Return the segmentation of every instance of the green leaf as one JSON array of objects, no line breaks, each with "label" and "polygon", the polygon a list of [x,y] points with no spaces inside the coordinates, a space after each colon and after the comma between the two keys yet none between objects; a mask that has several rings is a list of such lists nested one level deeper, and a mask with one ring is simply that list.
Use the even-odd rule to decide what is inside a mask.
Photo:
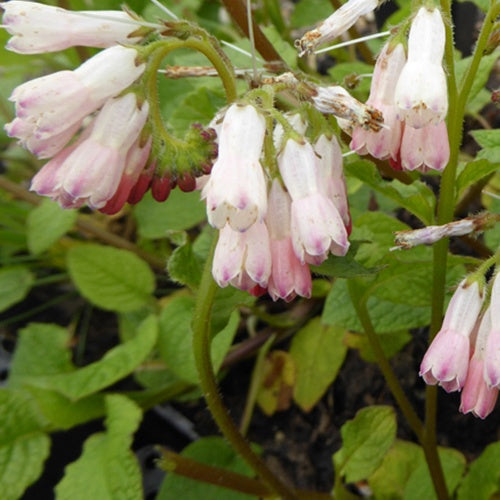
[{"label": "green leaf", "polygon": [[184,99],[178,106],[170,118],[170,122],[175,129],[181,131],[187,130],[194,123],[199,123],[204,125],[208,124],[215,115],[226,103],[222,90],[212,90],[205,87],[201,87],[189,93],[186,93]]},{"label": "green leaf", "polygon": [[381,269],[380,267],[367,268],[355,260],[356,253],[360,243],[351,239],[351,246],[347,255],[343,257],[339,257],[331,255],[321,265],[312,267],[312,270],[317,274],[340,278],[352,278],[362,276],[367,276],[378,273]]},{"label": "green leaf", "polygon": [[79,213],[74,210],[67,210],[63,209],[55,202],[45,198],[42,203],[31,211],[27,219],[27,239],[28,247],[31,253],[37,255],[48,249],[62,236],[73,227]]},{"label": "green leaf", "polygon": [[456,183],[459,196],[461,196],[465,189],[491,174],[497,171],[499,167],[498,162],[491,162],[486,159],[481,159],[468,162],[458,176]]},{"label": "green leaf", "polygon": [[[223,468],[233,472],[253,477],[253,471],[222,437],[204,437],[189,445],[182,451],[181,455],[207,465]],[[184,500],[198,500],[202,498],[206,500],[240,500],[256,498],[248,495],[180,476],[170,473],[164,480],[156,500],[169,500],[177,498]]]},{"label": "green leaf", "polygon": [[380,465],[386,453],[392,445],[396,436],[396,418],[392,407],[382,406],[373,406],[360,410],[353,419],[345,423],[341,428],[342,448],[334,454],[334,463],[336,470],[336,477],[344,477],[347,483],[355,482],[369,477]]},{"label": "green leaf", "polygon": [[478,153],[477,158],[480,159],[485,159],[493,163],[498,165],[500,154],[500,129],[493,129],[491,130],[475,130],[470,132],[476,141],[483,149]]},{"label": "green leaf", "polygon": [[25,388],[29,390],[38,404],[40,411],[53,428],[60,429],[68,429],[79,424],[101,416],[104,412],[103,400],[102,395],[93,395],[75,402],[57,392],[31,386],[32,381],[44,376],[74,372],[75,368],[71,362],[70,335],[66,330],[56,325],[33,323],[19,332],[19,337],[9,373],[8,384],[10,388]]},{"label": "green leaf", "polygon": [[[430,307],[419,307],[403,304],[399,304],[381,299],[372,295],[367,301],[367,305],[373,325],[377,333],[386,333],[424,326],[429,323]],[[335,281],[325,303],[322,320],[325,324],[339,327],[355,331],[364,331],[349,296],[346,280],[339,280]]]},{"label": "green leaf", "polygon": [[199,256],[194,253],[192,244],[188,241],[187,243],[175,249],[168,261],[167,270],[172,280],[187,286],[194,290],[198,287],[201,278],[203,261]]},{"label": "green leaf", "polygon": [[28,269],[24,267],[6,267],[0,270],[0,312],[6,310],[15,304],[23,300],[31,289],[34,281],[34,277]]},{"label": "green leaf", "polygon": [[91,244],[74,247],[68,253],[68,269],[72,278],[82,295],[94,304],[104,309],[115,311],[124,312],[136,310],[144,306],[149,302],[155,286],[154,276],[148,265],[141,259],[131,252],[123,250]]},{"label": "green leaf", "polygon": [[69,373],[75,369],[71,361],[71,353],[69,347],[71,337],[67,330],[57,325],[41,323],[31,323],[19,332],[18,342],[13,357],[8,380],[9,388],[20,388],[25,383],[29,383],[30,379],[54,374]]},{"label": "green leaf", "polygon": [[206,219],[206,211],[205,204],[201,201],[199,192],[184,193],[178,189],[174,189],[165,203],[159,203],[153,199],[150,193],[147,193],[144,198],[135,208],[134,212],[137,222],[139,235],[144,238],[153,239],[164,238],[168,231],[177,231],[190,229]]},{"label": "green leaf", "polygon": [[500,441],[487,446],[481,455],[470,466],[469,471],[462,482],[458,491],[458,500],[469,500],[473,498],[476,500],[489,500],[494,497],[495,493],[500,493],[500,469],[498,465],[500,462]]},{"label": "green leaf", "polygon": [[[403,348],[412,338],[412,337],[407,330],[387,332],[378,333],[378,337],[384,353],[387,358],[391,358]],[[364,334],[359,334],[350,332],[346,335],[345,342],[348,347],[358,350],[362,359],[369,362],[376,362],[377,360],[370,343],[368,339]]]},{"label": "green leaf", "polygon": [[37,479],[42,471],[43,464],[49,453],[50,443],[49,437],[43,432],[46,422],[40,414],[35,402],[23,391],[0,389],[0,480],[2,500],[16,500],[20,498],[25,489]]},{"label": "green leaf", "polygon": [[382,178],[373,163],[367,160],[356,160],[345,164],[344,168],[347,175],[358,178],[373,189],[385,196],[395,201],[401,206],[415,215],[427,225],[432,224],[434,217],[434,212],[435,198],[430,188],[424,183],[420,181],[415,181],[410,185],[404,184],[397,180],[387,181]]},{"label": "green leaf", "polygon": [[424,454],[421,447],[408,441],[396,440],[392,447],[385,456],[380,467],[373,474],[368,481],[374,497],[389,500],[398,500],[403,498],[405,487],[412,473],[420,464],[425,463]]},{"label": "green leaf", "polygon": [[294,335],[290,349],[290,354],[296,364],[296,380],[294,388],[294,401],[305,411],[310,411],[322,396],[326,390],[335,379],[345,358],[347,349],[343,341],[346,331],[341,328],[322,325],[319,317],[316,317]]},{"label": "green leaf", "polygon": [[106,353],[102,359],[70,373],[63,373],[34,377],[30,377],[29,381],[30,385],[58,392],[73,401],[78,400],[106,388],[131,373],[148,355],[155,344],[158,332],[156,316],[149,316],[140,326],[135,337],[121,345],[117,346]]},{"label": "green leaf", "polygon": [[[433,500],[437,499],[427,464],[423,460],[414,470],[409,479],[405,488],[403,500],[420,500],[424,498],[429,500]],[[439,448],[438,451],[442,466],[446,484],[450,498],[453,497],[453,494],[459,483],[464,471],[466,462],[464,456],[457,450],[449,448]],[[478,499],[475,493],[471,498]]]},{"label": "green leaf", "polygon": [[107,416],[106,421],[107,432],[96,434],[87,439],[84,445],[83,452],[79,459],[65,468],[65,476],[56,487],[56,500],[86,500],[90,498],[102,500],[142,500],[143,496],[142,483],[140,469],[136,459],[130,448],[132,441],[132,435],[137,428],[141,419],[141,410],[131,401],[122,395],[108,395],[106,399]]},{"label": "green leaf", "polygon": [[[468,102],[470,102],[485,86],[489,78],[489,76],[495,63],[498,59],[498,52],[494,52],[491,54],[482,56],[468,97]],[[473,56],[469,56],[456,62],[456,74],[457,82],[461,83],[466,70],[469,66],[472,60]]]},{"label": "green leaf", "polygon": [[327,0],[300,0],[295,6],[294,10],[291,17],[291,28],[296,28],[311,27],[317,23],[324,20],[333,13],[332,4]]},{"label": "green leaf", "polygon": [[[160,332],[158,342],[158,346],[161,357],[171,371],[183,381],[194,384],[198,384],[198,375],[192,350],[192,341],[193,335],[191,325],[195,303],[194,298],[181,296],[172,299],[163,310],[160,316]],[[214,337],[211,347],[212,360],[215,372],[217,372],[232,342],[239,323],[239,311],[233,311],[225,327]]]}]

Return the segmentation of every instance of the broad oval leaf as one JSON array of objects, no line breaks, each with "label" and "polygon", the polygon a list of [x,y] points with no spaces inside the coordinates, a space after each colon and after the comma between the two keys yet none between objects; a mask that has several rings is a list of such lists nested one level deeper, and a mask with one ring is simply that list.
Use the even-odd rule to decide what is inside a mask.
[{"label": "broad oval leaf", "polygon": [[23,300],[30,290],[34,280],[32,273],[27,268],[21,267],[14,267],[10,268],[4,268],[0,270],[0,312],[6,310],[13,305]]},{"label": "broad oval leaf", "polygon": [[77,287],[84,297],[101,308],[114,311],[125,312],[136,310],[147,304],[155,287],[154,275],[146,263],[130,251],[123,250],[91,244],[73,247],[68,253],[68,268],[71,276]]}]

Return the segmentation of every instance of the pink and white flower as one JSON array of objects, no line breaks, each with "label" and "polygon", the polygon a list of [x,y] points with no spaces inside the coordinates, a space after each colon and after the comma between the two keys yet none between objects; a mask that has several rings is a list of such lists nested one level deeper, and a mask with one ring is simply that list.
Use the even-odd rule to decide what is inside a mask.
[{"label": "pink and white flower", "polygon": [[398,80],[395,92],[395,100],[399,110],[400,119],[404,120],[410,127],[419,128],[424,127],[430,124],[437,124],[445,119],[448,107],[447,88],[446,77],[442,65],[442,61],[445,45],[445,27],[439,10],[421,7],[413,20],[410,30],[408,42],[408,59]]},{"label": "pink and white flower", "polygon": [[142,26],[125,12],[117,11],[90,11],[72,12],[61,8],[30,1],[22,1],[13,0],[0,3],[0,7],[4,10],[2,22],[3,26],[12,37],[7,43],[6,48],[15,52],[26,54],[35,54],[62,50],[74,46],[87,46],[101,48],[106,48],[116,44],[137,43],[142,37],[132,35]]},{"label": "pink and white flower", "polygon": [[[148,105],[146,101],[139,109],[134,93],[129,93],[121,97],[109,100],[86,131],[75,144],[63,150],[44,166],[35,176],[32,181],[31,189],[39,194],[48,196],[57,201],[64,207],[79,207],[86,203],[93,208],[102,208],[113,196],[117,190],[126,166],[128,153],[135,157],[135,152],[131,151],[146,121],[148,113]],[[139,154],[141,162],[145,159]]]},{"label": "pink and white flower", "polygon": [[402,125],[397,117],[398,113],[395,101],[395,92],[398,79],[406,60],[405,50],[402,44],[392,45],[387,43],[378,57],[375,65],[369,97],[366,104],[380,111],[384,118],[384,128],[376,132],[360,126],[354,128],[350,148],[360,154],[369,154],[376,158],[383,160],[389,158],[397,159],[400,146]]},{"label": "pink and white flower", "polygon": [[262,221],[267,209],[267,188],[266,181],[260,160],[266,128],[265,118],[251,105],[242,105],[234,104],[227,111],[224,118],[219,136],[219,156],[212,169],[210,177],[202,191],[202,198],[206,199],[208,220],[212,226],[222,229],[228,223],[235,230],[244,231],[257,222]]},{"label": "pink and white flower", "polygon": [[475,342],[474,353],[469,363],[467,376],[461,397],[460,412],[467,413],[471,412],[476,416],[482,419],[486,418],[494,409],[498,396],[498,388],[494,387],[489,387],[484,376],[485,366],[484,364],[487,351],[487,342],[492,328],[491,315],[491,308],[487,308],[478,326],[477,337]]},{"label": "pink and white flower", "polygon": [[230,284],[237,288],[244,290],[250,290],[257,285],[265,289],[267,286],[271,271],[271,254],[268,231],[266,225],[262,222],[256,222],[244,232],[233,230],[228,222],[220,231],[212,266],[212,274],[219,286],[224,287]]},{"label": "pink and white flower", "polygon": [[291,225],[292,239],[294,250],[301,262],[308,262],[318,264],[326,259],[330,251],[336,255],[345,255],[349,247],[348,236],[343,220],[338,210],[326,193],[326,188],[319,163],[319,159],[310,143],[306,142],[301,144],[290,138],[278,158],[278,163],[281,175],[292,199],[291,216]]},{"label": "pink and white flower", "polygon": [[266,217],[266,221],[269,233],[272,262],[271,274],[267,291],[273,300],[282,299],[290,301],[297,295],[310,298],[312,286],[311,276],[308,265],[299,261],[293,249],[291,234],[291,201],[290,197],[283,188],[279,180],[274,179],[269,195],[269,209]]},{"label": "pink and white flower", "polygon": [[490,306],[491,316],[491,329],[487,339],[484,358],[484,375],[488,386],[500,389],[500,273],[497,273],[493,281],[491,292]]},{"label": "pink and white flower", "polygon": [[436,336],[425,354],[420,367],[420,374],[427,384],[439,384],[448,392],[461,390],[465,383],[468,369],[470,350],[470,338],[478,318],[484,299],[484,295],[479,283],[475,281],[469,284],[465,278],[455,292],[448,306],[441,329]]},{"label": "pink and white flower", "polygon": [[431,124],[417,129],[405,124],[401,143],[400,158],[402,167],[407,170],[419,170],[426,171],[428,168],[441,171],[445,168],[449,160],[450,152],[447,128],[446,123],[443,121],[435,125]]},{"label": "pink and white flower", "polygon": [[144,64],[136,65],[137,50],[118,46],[114,46],[99,53],[84,63],[74,71],[62,71],[32,80],[21,85],[14,90],[10,99],[16,103],[16,118],[5,126],[8,135],[19,139],[20,144],[41,158],[48,158],[59,152],[82,125],[85,117],[102,107],[106,100],[117,95],[127,88],[141,75],[145,68]]}]

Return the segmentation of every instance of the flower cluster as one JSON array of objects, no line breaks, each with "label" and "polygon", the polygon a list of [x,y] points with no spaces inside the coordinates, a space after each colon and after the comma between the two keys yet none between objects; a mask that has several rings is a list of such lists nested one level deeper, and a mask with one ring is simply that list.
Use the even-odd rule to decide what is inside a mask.
[{"label": "flower cluster", "polygon": [[428,384],[439,384],[448,392],[463,390],[460,409],[464,414],[470,412],[483,419],[494,409],[500,387],[500,278],[498,273],[491,286],[490,304],[485,308],[486,291],[480,282],[464,279],[455,292],[450,302],[441,328],[430,346],[421,363],[420,374]]},{"label": "flower cluster", "polygon": [[213,274],[218,284],[223,287],[229,284],[257,294],[266,290],[272,298],[290,300],[297,295],[308,297],[311,293],[311,278],[308,264],[320,264],[331,254],[344,256],[349,248],[348,237],[350,222],[340,148],[336,140],[322,135],[312,144],[302,136],[306,128],[301,120],[296,121],[293,137],[287,135],[279,125],[275,130],[275,139],[279,152],[277,159],[279,173],[265,170],[261,159],[266,130],[265,116],[255,106],[234,104],[226,112],[219,131],[219,155],[201,195],[206,199],[209,222],[220,231],[218,244],[214,255]]},{"label": "flower cluster", "polygon": [[70,12],[59,8],[23,1],[12,1],[0,4],[4,10],[3,23],[8,32],[13,35],[6,47],[17,52],[30,54],[58,50],[77,45],[105,48],[73,71],[65,70],[37,78],[21,85],[14,90],[10,98],[16,105],[16,118],[5,126],[8,135],[17,138],[21,145],[42,159],[50,159],[33,179],[31,189],[40,194],[49,196],[65,207],[79,207],[86,203],[91,207],[110,213],[118,211],[134,191],[134,187],[149,157],[151,140],[143,131],[148,114],[148,103],[131,91],[132,84],[140,78],[145,69],[145,64],[138,61],[138,51],[132,46],[119,45],[140,40],[138,23],[126,12]]},{"label": "flower cluster", "polygon": [[356,127],[352,134],[351,149],[361,154],[368,153],[379,159],[389,159],[394,169],[418,170],[424,172],[429,169],[442,170],[449,161],[449,144],[445,120],[448,106],[446,80],[442,64],[445,42],[445,30],[440,10],[421,7],[412,22],[408,39],[408,54],[406,58],[404,46],[395,38],[386,44],[377,60],[374,71],[368,104],[383,113],[385,128],[378,133],[361,127]]}]

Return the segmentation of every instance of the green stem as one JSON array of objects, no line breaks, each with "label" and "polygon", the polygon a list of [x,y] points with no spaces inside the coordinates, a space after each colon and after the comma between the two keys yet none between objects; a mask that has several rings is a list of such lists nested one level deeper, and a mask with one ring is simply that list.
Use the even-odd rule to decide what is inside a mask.
[{"label": "green stem", "polygon": [[402,412],[419,441],[422,441],[423,433],[423,425],[404,392],[384,352],[377,334],[373,326],[366,304],[366,297],[364,293],[358,289],[353,279],[347,281],[351,300],[376,359],[378,365],[394,397]]},{"label": "green stem", "polygon": [[364,291],[360,291],[353,280],[348,280],[348,286],[351,299],[369,342],[378,364],[391,391],[405,418],[420,442],[422,446],[438,498],[441,500],[447,499],[448,495],[444,477],[436,446],[434,442],[428,440],[425,428],[405,394],[382,348],[381,344],[373,326],[366,304],[367,295]]},{"label": "green stem", "polygon": [[[453,53],[453,35],[451,23],[446,23],[446,40],[445,57],[448,73],[449,108],[448,123],[448,128],[450,148],[450,160],[442,176],[437,214],[437,224],[441,225],[450,222],[453,218],[455,203],[455,184],[459,153],[462,140],[464,114],[466,102],[485,47],[495,19],[498,14],[499,6],[492,3],[483,25],[471,63],[462,80],[459,92],[457,86]],[[449,239],[443,239],[434,245],[433,252],[433,278],[432,311],[429,338],[429,344],[440,328],[443,312],[445,295],[446,273]],[[432,449],[437,450],[436,424],[437,402],[437,386],[426,386],[425,440]],[[443,499],[448,498],[446,488],[443,489],[438,478],[433,474],[432,470],[440,461],[435,459],[426,455],[438,498]],[[446,16],[451,20],[451,0],[441,0],[441,7]]]},{"label": "green stem", "polygon": [[199,376],[201,387],[211,414],[224,435],[240,455],[253,469],[256,473],[281,499],[297,499],[296,493],[278,479],[265,464],[258,455],[254,453],[249,444],[240,433],[237,427],[231,418],[221,399],[214,374],[210,351],[211,338],[210,325],[211,311],[217,288],[211,274],[211,266],[216,239],[214,239],[211,251],[206,263],[198,291],[196,305],[193,318],[193,349],[195,361]]}]

